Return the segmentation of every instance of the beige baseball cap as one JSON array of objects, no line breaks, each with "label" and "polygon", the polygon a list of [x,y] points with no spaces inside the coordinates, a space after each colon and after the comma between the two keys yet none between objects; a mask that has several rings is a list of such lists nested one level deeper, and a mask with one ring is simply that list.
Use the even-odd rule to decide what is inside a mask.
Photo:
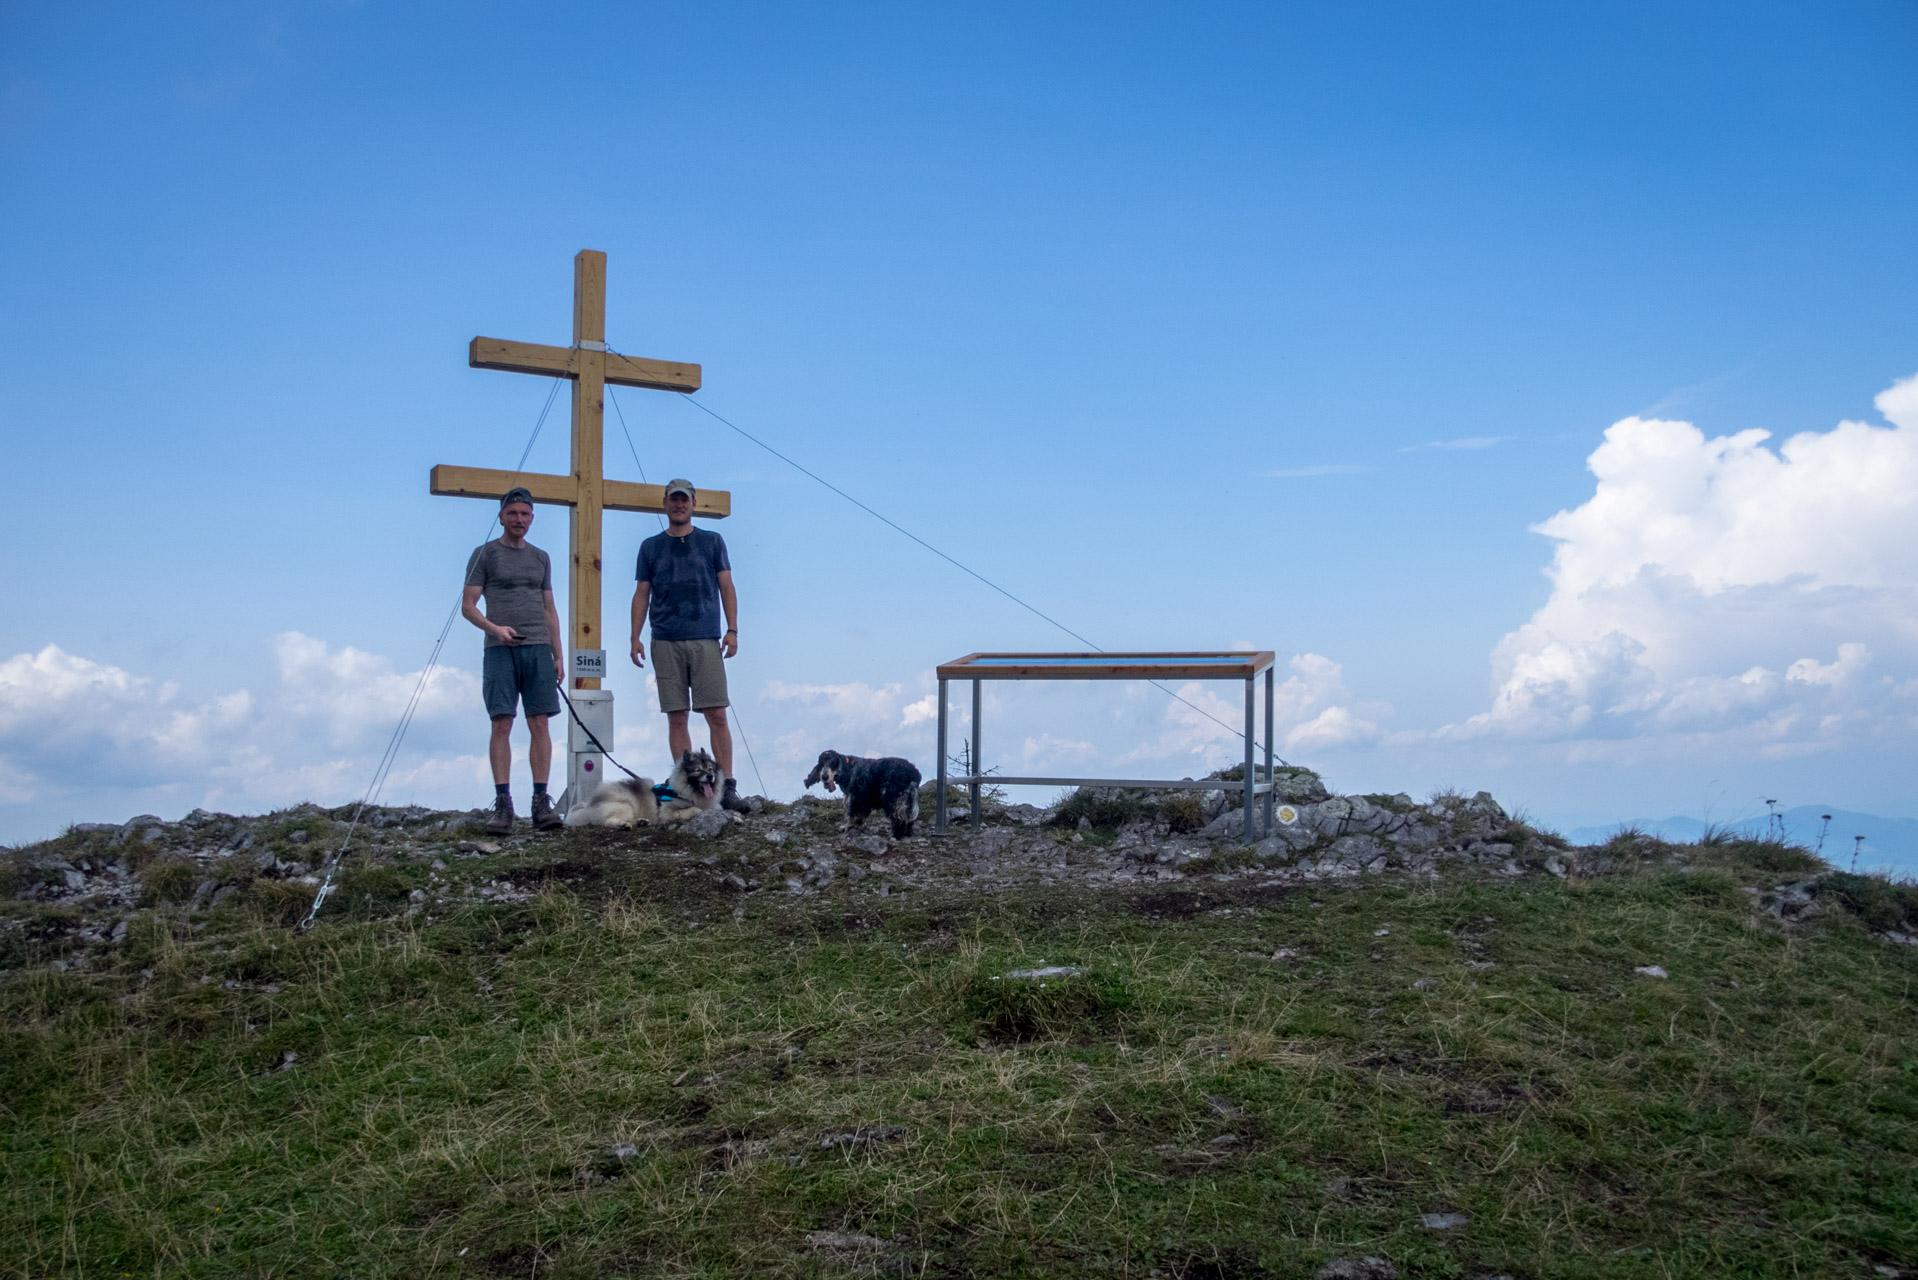
[{"label": "beige baseball cap", "polygon": [[690,481],[682,478],[677,478],[668,481],[664,488],[664,496],[670,496],[676,493],[683,493],[689,498],[696,500],[696,489]]}]

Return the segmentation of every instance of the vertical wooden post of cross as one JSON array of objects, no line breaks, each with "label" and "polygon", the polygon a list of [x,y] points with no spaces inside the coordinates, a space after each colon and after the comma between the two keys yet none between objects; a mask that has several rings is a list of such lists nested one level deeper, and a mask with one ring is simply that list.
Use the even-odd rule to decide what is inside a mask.
[{"label": "vertical wooden post of cross", "polygon": [[[575,257],[573,340],[578,349],[577,374],[573,384],[571,458],[577,496],[571,513],[570,568],[573,631],[571,652],[604,648],[601,621],[603,430],[605,363],[606,254],[583,249]],[[597,678],[573,677],[573,689],[598,689],[601,683]]]}]

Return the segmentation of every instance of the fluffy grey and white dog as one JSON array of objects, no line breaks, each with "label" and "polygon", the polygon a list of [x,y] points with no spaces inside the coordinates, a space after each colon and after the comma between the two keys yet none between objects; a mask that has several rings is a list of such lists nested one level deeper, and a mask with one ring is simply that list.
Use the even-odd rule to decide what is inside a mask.
[{"label": "fluffy grey and white dog", "polygon": [[873,810],[883,810],[889,820],[894,838],[910,837],[919,812],[920,773],[914,765],[901,757],[873,758],[848,756],[829,750],[822,752],[806,780],[807,788],[820,782],[829,793],[837,787],[844,789],[848,807],[848,829],[859,829]]},{"label": "fluffy grey and white dog", "polygon": [[684,820],[699,812],[718,807],[722,777],[716,760],[704,749],[684,753],[666,784],[658,787],[648,778],[618,780],[602,784],[585,804],[573,806],[564,819],[567,826],[631,827],[637,825],[657,825]]}]

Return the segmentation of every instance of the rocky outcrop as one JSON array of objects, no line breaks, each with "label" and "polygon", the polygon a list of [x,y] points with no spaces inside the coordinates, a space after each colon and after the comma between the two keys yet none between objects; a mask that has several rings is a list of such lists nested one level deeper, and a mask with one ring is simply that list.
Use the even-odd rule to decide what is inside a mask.
[{"label": "rocky outcrop", "polygon": [[[1626,834],[1602,846],[1576,847],[1513,818],[1491,795],[1333,795],[1310,770],[1283,772],[1273,821],[1246,838],[1235,792],[1195,796],[1113,791],[1068,798],[1052,809],[984,799],[979,830],[956,818],[944,836],[933,835],[928,805],[917,836],[896,841],[876,818],[859,831],[845,830],[843,802],[807,795],[788,805],[756,800],[747,815],[717,810],[662,831],[521,831],[501,840],[482,838],[483,813],[394,808],[324,810],[312,804],[253,818],[194,811],[175,823],[142,814],[122,824],[80,824],[53,841],[0,853],[0,895],[34,906],[0,918],[0,965],[34,962],[83,968],[124,943],[144,915],[165,914],[179,924],[229,908],[250,908],[287,925],[303,914],[331,859],[346,844],[348,873],[370,877],[326,907],[431,919],[466,907],[528,901],[566,867],[594,870],[630,855],[647,860],[648,876],[675,875],[744,911],[751,902],[804,900],[821,894],[1012,893],[1061,885],[1097,889],[1203,877],[1273,887],[1382,875],[1589,878],[1657,861],[1682,866],[1697,852]],[[1829,877],[1799,873],[1752,887],[1755,911],[1787,928],[1818,913]],[[1882,936],[1918,944],[1918,912],[1892,913],[1872,928]]]}]

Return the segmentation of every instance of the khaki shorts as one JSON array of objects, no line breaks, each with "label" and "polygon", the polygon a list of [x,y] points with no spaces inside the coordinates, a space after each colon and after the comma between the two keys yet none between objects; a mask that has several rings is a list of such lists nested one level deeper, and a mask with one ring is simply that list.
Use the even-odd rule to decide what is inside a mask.
[{"label": "khaki shorts", "polygon": [[727,682],[719,641],[710,639],[695,640],[656,640],[653,645],[653,661],[660,708],[664,712],[725,707],[729,705]]}]

